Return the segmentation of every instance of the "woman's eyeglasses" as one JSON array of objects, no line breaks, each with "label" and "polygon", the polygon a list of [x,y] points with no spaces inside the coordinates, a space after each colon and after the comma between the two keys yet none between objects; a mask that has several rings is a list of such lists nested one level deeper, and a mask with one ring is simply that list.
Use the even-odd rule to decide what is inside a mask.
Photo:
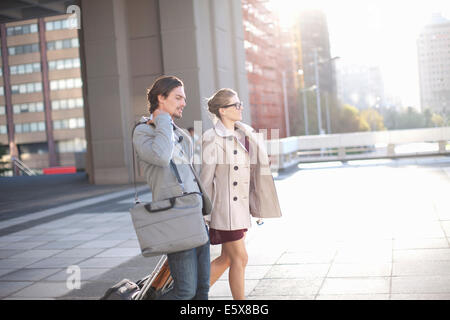
[{"label": "woman's eyeglasses", "polygon": [[242,102],[237,102],[235,103],[221,107],[222,108],[226,108],[233,107],[233,106],[238,110],[240,110],[242,108],[243,104]]}]

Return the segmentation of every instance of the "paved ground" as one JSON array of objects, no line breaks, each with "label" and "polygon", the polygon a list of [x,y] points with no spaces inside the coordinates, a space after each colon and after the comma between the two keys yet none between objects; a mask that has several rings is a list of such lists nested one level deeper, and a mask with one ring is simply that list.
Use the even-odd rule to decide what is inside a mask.
[{"label": "paved ground", "polygon": [[[357,161],[346,164],[321,164],[302,166],[302,170],[292,170],[280,176],[276,183],[284,216],[280,219],[266,221],[264,225],[251,228],[246,239],[249,259],[246,275],[246,294],[251,299],[450,299],[450,157],[436,157],[385,161]],[[132,202],[131,189],[93,198],[89,204],[78,201],[67,211],[56,208],[18,218],[22,226],[31,223],[31,227],[0,236],[0,297],[4,299],[98,299],[107,288],[125,277],[134,280],[141,278],[152,270],[158,258],[141,258],[128,210]],[[67,266],[76,265],[81,268],[82,289],[67,290]],[[226,273],[210,290],[211,299],[231,299]],[[15,220],[0,221],[0,230],[12,230]],[[212,246],[212,259],[219,254],[220,246]],[[46,218],[52,220],[33,225],[31,221]],[[150,197],[143,187],[144,199]]]}]

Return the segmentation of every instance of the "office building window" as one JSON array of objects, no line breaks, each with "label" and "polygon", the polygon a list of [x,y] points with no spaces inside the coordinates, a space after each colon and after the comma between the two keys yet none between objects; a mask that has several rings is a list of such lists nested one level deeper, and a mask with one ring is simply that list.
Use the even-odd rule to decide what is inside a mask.
[{"label": "office building window", "polygon": [[48,62],[49,68],[49,70],[58,70],[75,68],[79,68],[80,66],[80,59],[78,58],[71,58],[67,59],[63,59],[50,61]]},{"label": "office building window", "polygon": [[63,29],[69,29],[70,25],[69,24],[68,19],[63,19],[61,20],[49,21],[45,23],[46,29],[46,31],[60,30]]},{"label": "office building window", "polygon": [[8,47],[8,51],[9,55],[17,55],[30,53],[37,52],[39,51],[39,47],[38,43],[36,43],[32,44],[20,45],[18,46]]},{"label": "office building window", "polygon": [[4,94],[4,87],[2,86],[0,86],[0,96],[3,96]]},{"label": "office building window", "polygon": [[72,78],[70,79],[66,79],[54,80],[50,81],[50,90],[62,90],[82,87],[82,83],[81,78]]},{"label": "office building window", "polygon": [[14,65],[10,66],[10,69],[11,75],[22,74],[27,74],[41,71],[41,67],[39,62],[34,63],[24,64],[18,65]]},{"label": "office building window", "polygon": [[12,94],[24,94],[28,93],[41,92],[42,90],[42,83],[40,82],[36,82],[32,83],[29,83],[14,85],[11,86],[11,90]]},{"label": "office building window", "polygon": [[7,126],[5,125],[0,125],[0,134],[7,134]]},{"label": "office building window", "polygon": [[41,121],[39,122],[23,123],[15,124],[15,132],[20,133],[39,132],[45,131],[46,126],[44,121]]},{"label": "office building window", "polygon": [[26,113],[33,112],[42,112],[44,111],[44,107],[43,102],[32,102],[34,103],[14,104],[13,106],[13,110],[14,114]]},{"label": "office building window", "polygon": [[6,110],[5,106],[0,106],[0,115],[5,115],[6,111]]},{"label": "office building window", "polygon": [[17,26],[9,27],[7,29],[7,36],[23,35],[24,34],[34,33],[38,32],[38,26],[35,22],[34,24],[30,24]]},{"label": "office building window", "polygon": [[64,152],[85,152],[86,150],[86,146],[87,144],[85,139],[81,139],[77,138],[72,140],[58,141],[56,145],[57,147],[57,152],[63,153]]},{"label": "office building window", "polygon": [[71,129],[85,128],[85,123],[84,118],[69,118],[71,119],[54,120],[53,123],[54,130]]},{"label": "office building window", "polygon": [[60,110],[77,108],[81,108],[84,106],[84,102],[83,98],[78,98],[74,99],[70,99],[54,100],[52,102],[52,109],[55,110]]},{"label": "office building window", "polygon": [[71,38],[73,39],[68,39],[52,41],[47,42],[47,50],[58,50],[72,48],[78,48],[79,46],[79,42],[78,38]]}]

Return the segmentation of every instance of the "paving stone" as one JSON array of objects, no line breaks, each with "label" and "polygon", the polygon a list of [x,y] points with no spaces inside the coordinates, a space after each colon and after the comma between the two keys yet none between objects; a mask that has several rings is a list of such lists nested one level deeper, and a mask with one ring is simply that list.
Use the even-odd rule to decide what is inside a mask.
[{"label": "paving stone", "polygon": [[256,287],[251,293],[252,296],[266,296],[270,295],[281,296],[308,296],[317,294],[321,285],[323,281],[323,278],[313,278],[309,279],[264,279],[260,280]]},{"label": "paving stone", "polygon": [[10,257],[23,252],[23,250],[18,250],[0,249],[0,259],[2,259]]},{"label": "paving stone", "polygon": [[86,241],[82,240],[74,240],[70,241],[61,240],[57,241],[54,241],[40,246],[36,248],[41,249],[71,249],[80,245],[84,243]]},{"label": "paving stone", "polygon": [[420,276],[433,275],[450,276],[450,261],[415,261],[414,263],[408,262],[394,262],[393,267],[393,276]]},{"label": "paving stone", "polygon": [[105,257],[112,257],[110,258],[119,257],[133,257],[141,254],[141,250],[138,248],[112,248],[104,251],[96,256],[96,257],[100,258]]},{"label": "paving stone", "polygon": [[336,294],[332,295],[318,295],[315,300],[389,300],[390,297],[389,294]]},{"label": "paving stone", "polygon": [[394,239],[394,250],[416,249],[420,249],[441,248],[450,248],[446,238],[401,238],[397,239]]},{"label": "paving stone", "polygon": [[[264,278],[269,270],[271,269],[271,265],[264,265],[260,266],[247,266],[245,269],[245,279],[248,280],[258,280]],[[227,269],[224,273],[219,279],[219,280],[223,280],[228,281],[229,273],[229,269]]]},{"label": "paving stone", "polygon": [[391,294],[390,300],[394,300],[450,300],[450,294]]},{"label": "paving stone", "polygon": [[387,277],[391,275],[392,263],[356,263],[351,264],[333,263],[327,277],[332,278],[360,277],[374,277],[387,276]]},{"label": "paving stone", "polygon": [[288,253],[284,253],[276,263],[279,264],[324,264],[331,263],[334,257],[334,252],[320,252],[314,251],[316,252],[304,252]]},{"label": "paving stone", "polygon": [[33,282],[29,282],[21,281],[23,282],[13,281],[15,282],[7,281],[0,281],[0,298],[3,298],[8,296],[19,290],[20,290],[28,286],[33,284]]},{"label": "paving stone", "polygon": [[75,265],[84,260],[86,258],[72,257],[48,257],[50,258],[43,259],[37,262],[30,265],[26,266],[26,268],[66,268],[72,265]]},{"label": "paving stone", "polygon": [[428,261],[450,261],[450,247],[445,249],[424,249],[402,250],[394,250],[393,254],[394,262],[421,261],[427,260]]},{"label": "paving stone", "polygon": [[31,285],[13,294],[12,293],[12,297],[35,298],[55,298],[66,294],[72,290],[67,287],[67,282],[38,282]]},{"label": "paving stone", "polygon": [[392,278],[392,294],[396,294],[435,293],[443,293],[450,294],[450,276],[399,276]]},{"label": "paving stone", "polygon": [[[96,278],[109,271],[111,269],[105,268],[80,268],[80,277],[81,281],[91,280]],[[67,273],[67,270],[62,270],[60,271],[43,279],[46,281],[66,281],[70,275],[70,274]]]},{"label": "paving stone", "polygon": [[103,249],[114,247],[118,245],[119,244],[124,242],[124,240],[94,240],[86,242],[76,247],[77,248],[105,248]]},{"label": "paving stone", "polygon": [[20,270],[7,274],[0,278],[0,281],[38,281],[43,279],[51,275],[56,273],[62,269],[20,269]]},{"label": "paving stone", "polygon": [[269,279],[285,279],[306,278],[310,278],[325,277],[330,267],[330,264],[293,264],[291,265],[274,265],[267,273],[264,278]]},{"label": "paving stone", "polygon": [[[210,288],[209,292],[209,296],[214,297],[218,297],[231,296],[231,290],[229,286],[229,282],[226,280],[219,280],[214,283],[214,285]],[[260,281],[256,280],[246,280],[245,283],[245,287],[244,292],[245,296],[248,296],[254,289],[258,283]]]},{"label": "paving stone", "polygon": [[59,258],[68,257],[77,257],[86,259],[92,257],[105,250],[104,248],[75,248],[71,249],[67,249],[54,256]]},{"label": "paving stone", "polygon": [[34,249],[30,249],[32,250],[23,251],[20,253],[13,256],[12,258],[39,258],[39,257],[43,258],[47,258],[48,257],[53,256],[63,251],[64,250],[50,250]]},{"label": "paving stone", "polygon": [[370,278],[327,278],[324,283],[319,293],[320,295],[341,294],[389,294],[390,284],[390,277],[372,277]]},{"label": "paving stone", "polygon": [[121,264],[129,260],[130,259],[129,257],[111,258],[98,258],[94,257],[80,263],[79,266],[82,268],[111,268],[116,267]]}]

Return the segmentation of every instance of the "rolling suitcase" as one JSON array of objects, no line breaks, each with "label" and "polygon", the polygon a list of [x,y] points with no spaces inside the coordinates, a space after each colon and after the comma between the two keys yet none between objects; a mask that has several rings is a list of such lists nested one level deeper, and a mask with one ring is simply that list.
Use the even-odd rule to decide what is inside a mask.
[{"label": "rolling suitcase", "polygon": [[106,291],[104,295],[100,300],[155,300],[165,293],[172,289],[173,284],[173,280],[170,274],[170,270],[168,265],[167,256],[163,254],[152,273],[135,283],[127,279],[124,279]]}]

